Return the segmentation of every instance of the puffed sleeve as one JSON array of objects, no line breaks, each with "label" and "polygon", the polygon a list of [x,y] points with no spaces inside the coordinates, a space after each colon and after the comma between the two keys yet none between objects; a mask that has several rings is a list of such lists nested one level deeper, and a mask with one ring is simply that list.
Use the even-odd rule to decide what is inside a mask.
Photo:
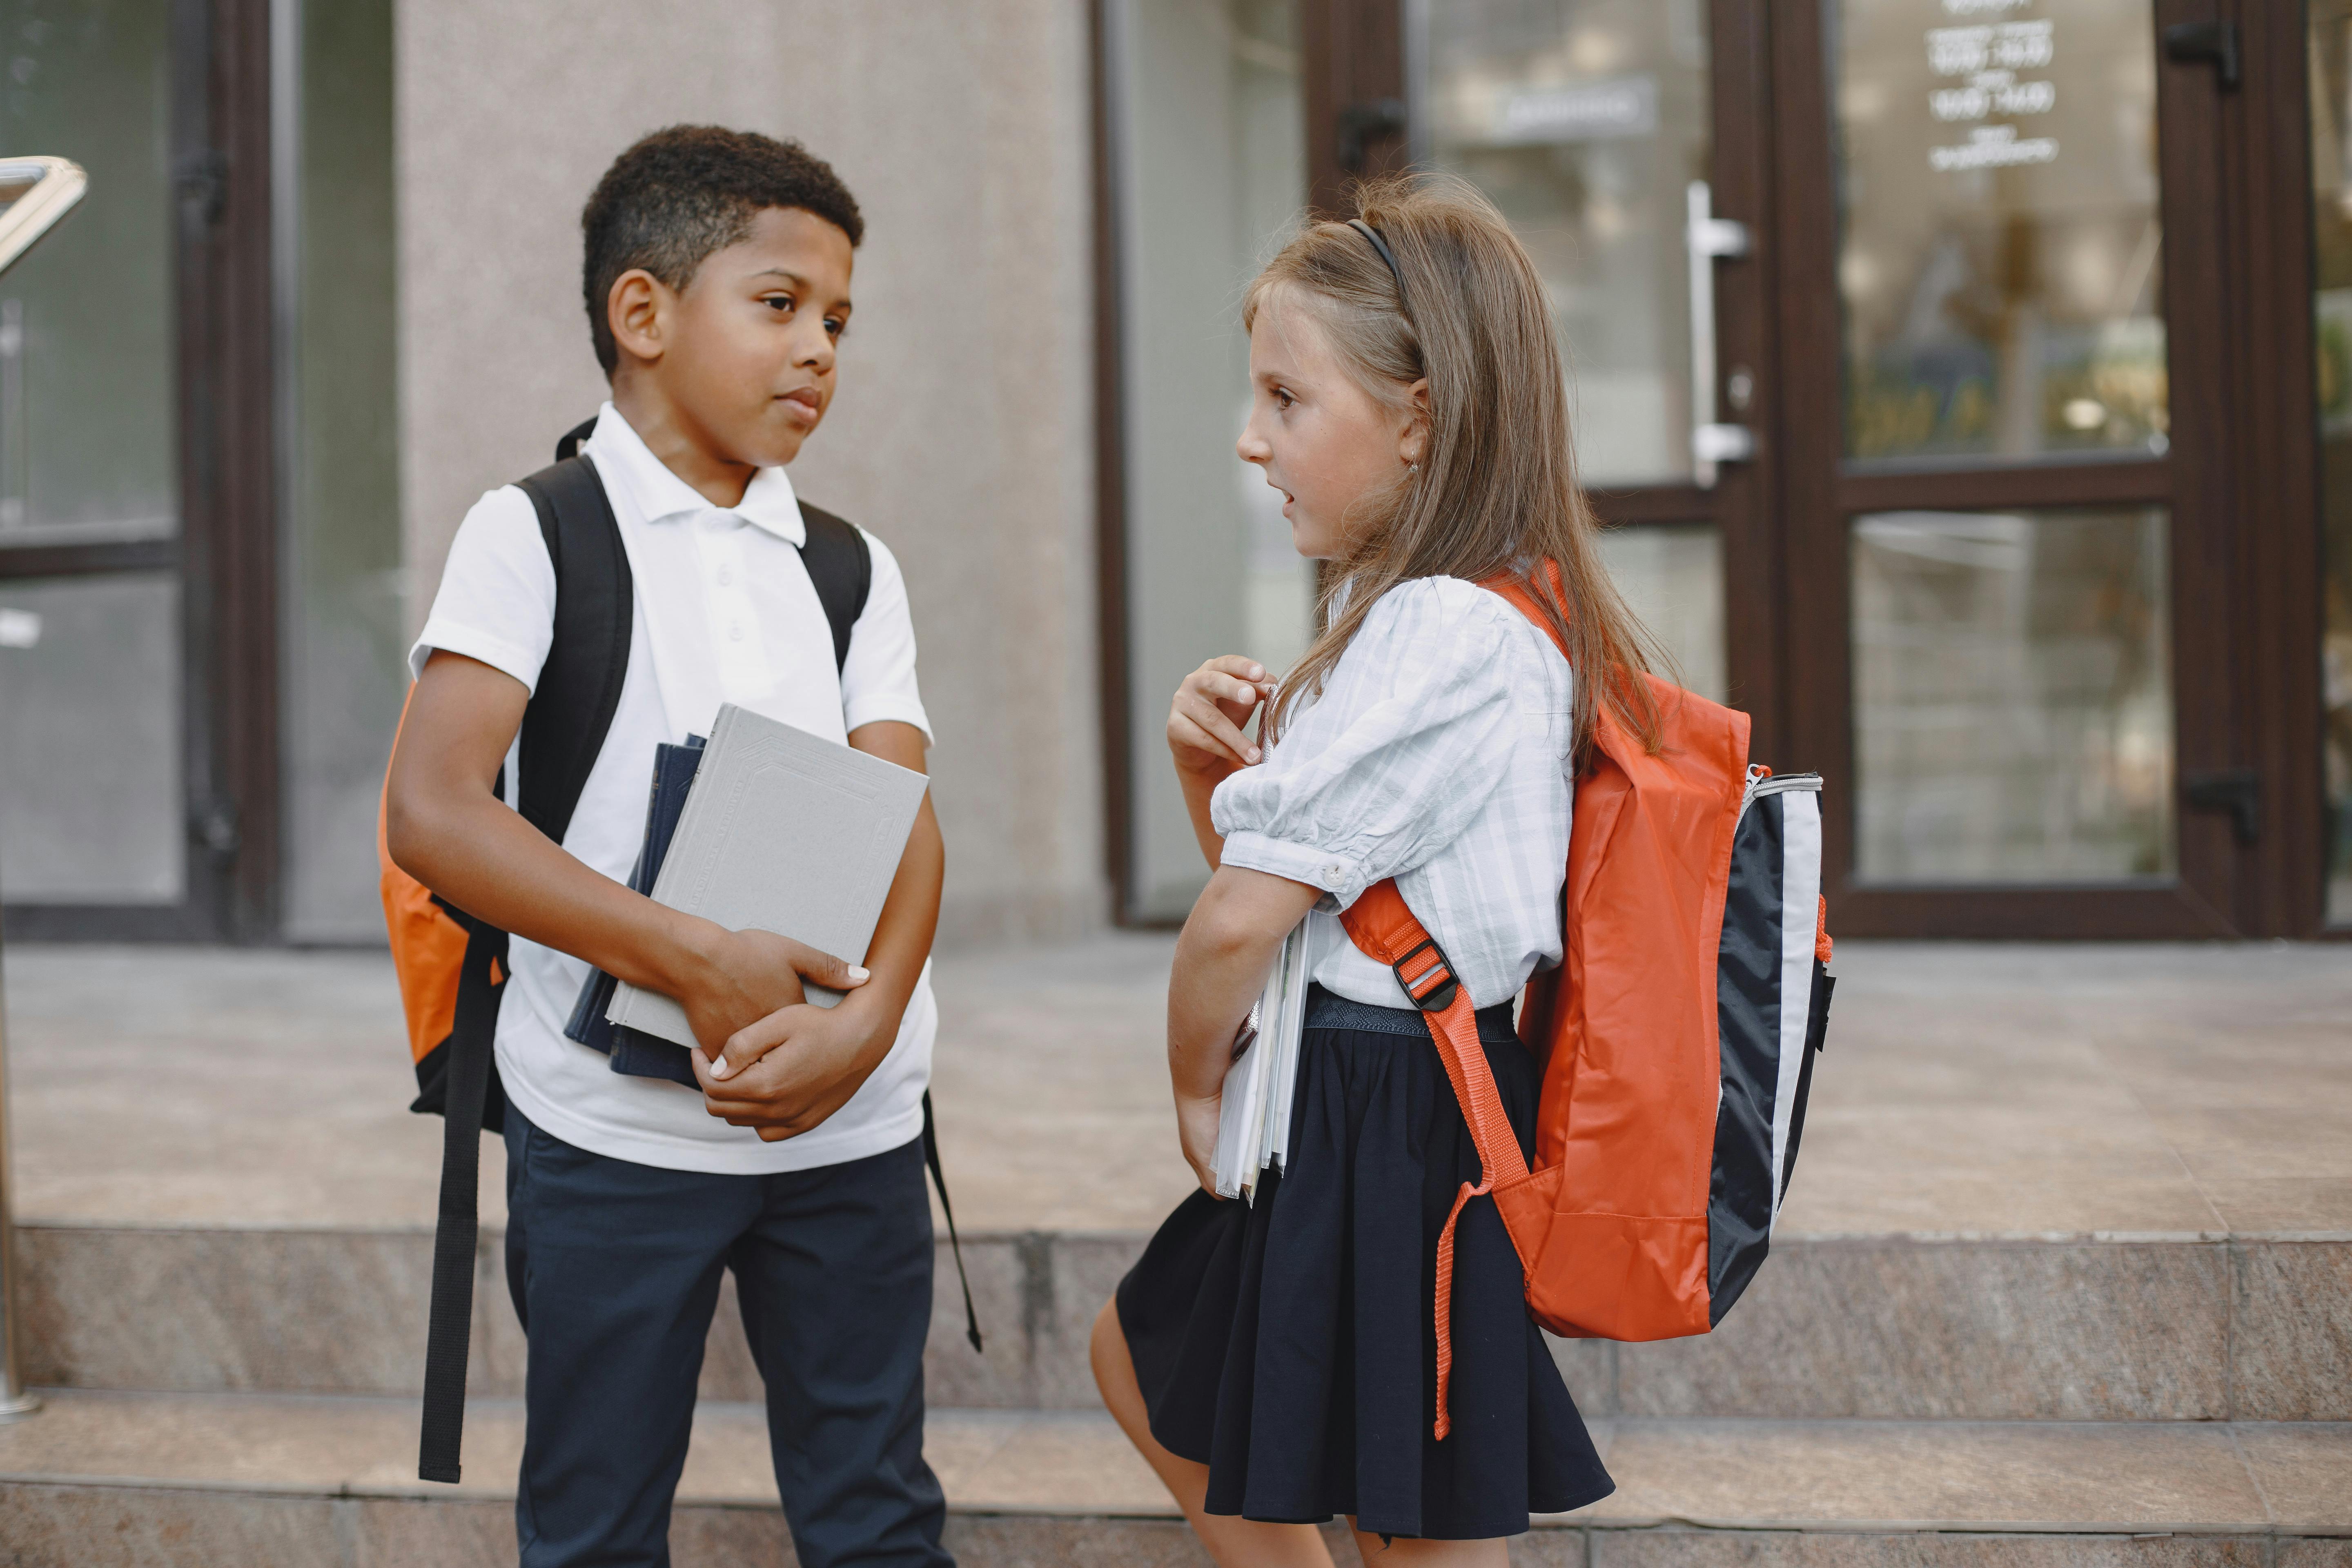
[{"label": "puffed sleeve", "polygon": [[1223,837],[1223,864],[1264,871],[1326,890],[1333,909],[1345,910],[1373,883],[1413,870],[1465,831],[1498,786],[1502,769],[1479,763],[1500,756],[1519,717],[1512,689],[1517,612],[1494,594],[1455,578],[1429,578],[1399,584],[1374,606],[1311,706],[1296,711],[1263,763],[1228,776],[1212,797],[1213,824]]}]

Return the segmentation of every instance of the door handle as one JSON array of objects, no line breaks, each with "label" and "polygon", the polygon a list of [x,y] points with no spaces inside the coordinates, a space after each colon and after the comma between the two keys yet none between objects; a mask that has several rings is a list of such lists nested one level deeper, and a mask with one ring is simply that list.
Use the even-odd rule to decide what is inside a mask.
[{"label": "door handle", "polygon": [[2181,781],[2182,801],[2193,810],[2227,813],[2231,821],[2234,839],[2242,847],[2251,847],[2260,839],[2263,824],[2263,805],[2260,775],[2253,771],[2241,769],[2187,774]]},{"label": "door handle", "polygon": [[1710,185],[1706,181],[1692,181],[1686,188],[1686,248],[1688,257],[1692,416],[1691,445],[1695,481],[1702,488],[1714,488],[1721,463],[1750,460],[1756,453],[1754,431],[1748,426],[1717,422],[1717,394],[1719,371],[1717,336],[1714,263],[1719,258],[1738,258],[1751,253],[1751,237],[1746,225],[1712,216]]},{"label": "door handle", "polygon": [[2191,64],[2210,63],[2215,67],[2220,89],[2232,92],[2240,87],[2242,64],[2239,29],[2235,23],[2227,21],[2206,21],[2178,24],[2166,27],[2161,37],[2166,57],[2175,63]]}]

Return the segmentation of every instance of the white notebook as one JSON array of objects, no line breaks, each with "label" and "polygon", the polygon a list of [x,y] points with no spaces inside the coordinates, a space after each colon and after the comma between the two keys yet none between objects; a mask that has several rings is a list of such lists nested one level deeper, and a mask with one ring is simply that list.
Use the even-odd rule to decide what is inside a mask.
[{"label": "white notebook", "polygon": [[[768,930],[859,964],[866,954],[929,782],[924,775],[730,704],[721,707],[652,893],[654,900],[736,930]],[[697,1045],[681,1006],[668,996],[624,984],[617,987],[606,1017],[613,1023],[689,1047]],[[831,1007],[840,994],[810,985],[808,1001]]]},{"label": "white notebook", "polygon": [[1253,1199],[1264,1171],[1286,1166],[1307,992],[1322,951],[1317,921],[1310,913],[1286,936],[1260,997],[1236,1039],[1236,1054],[1223,1079],[1218,1142],[1211,1163],[1218,1196]]}]

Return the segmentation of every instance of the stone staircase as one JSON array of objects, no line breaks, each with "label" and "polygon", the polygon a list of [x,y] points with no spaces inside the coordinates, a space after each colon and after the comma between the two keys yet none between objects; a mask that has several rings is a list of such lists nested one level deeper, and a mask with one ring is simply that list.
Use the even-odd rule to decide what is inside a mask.
[{"label": "stone staircase", "polygon": [[[1514,1561],[1550,1563],[1799,1553],[1831,1561],[2149,1561],[2335,1568],[2352,1555],[2352,1241],[2084,1239],[2039,1241],[1799,1240],[1784,1243],[1722,1331],[1703,1340],[1639,1346],[1561,1342],[1559,1360],[1621,1484],[1617,1496],[1522,1540]],[[521,1355],[492,1238],[482,1249],[466,1486],[429,1487],[414,1480],[415,1412],[431,1241],[423,1230],[149,1229],[32,1225],[20,1231],[32,1380],[50,1391],[43,1415],[0,1432],[0,1561],[14,1563],[490,1563],[509,1560]],[[979,1357],[964,1342],[946,1257],[929,1362],[932,1457],[955,1503],[958,1554],[971,1564],[1199,1562],[1156,1484],[1096,1406],[1084,1361],[1087,1326],[1141,1237],[1030,1233],[973,1237],[966,1248],[991,1346]],[[761,1437],[760,1386],[723,1295],[676,1537],[679,1563],[788,1563]]]},{"label": "stone staircase", "polygon": [[[2040,1127],[2033,1146],[1997,1158],[1927,1062],[1879,1058],[1884,1079],[1913,1085],[1948,1126],[1897,1165],[1869,1132],[1912,1114],[1872,1082],[1870,1005],[1832,1046],[1856,1058],[1817,1109],[1805,1156],[1825,1195],[1790,1213],[1772,1258],[1721,1331],[1704,1339],[1642,1346],[1561,1342],[1556,1352],[1620,1487],[1615,1496],[1516,1541],[1514,1563],[1601,1568],[2352,1568],[2352,1141],[2308,1118],[2352,1116],[2352,1050],[2342,969],[2319,971],[2320,1054],[2297,1058],[2275,1106],[2251,1106],[2249,1081],[2281,1070],[2283,1036],[2251,1035],[2191,1077],[2281,1152],[2273,1166],[2227,1166],[2188,1133],[2168,1133],[2215,1201],[2193,1225],[2161,1226],[2170,1189],[2042,1192],[2017,1173],[2130,1167],[2136,1156],[2096,1118]],[[507,1303],[494,1226],[480,1248],[466,1485],[425,1486],[413,1475],[431,1234],[417,1221],[308,1223],[68,1213],[55,1142],[37,1148],[39,1209],[18,1231],[28,1373],[49,1407],[0,1432],[0,1564],[451,1564],[510,1563],[522,1343]],[[971,1352],[943,1248],[929,1358],[929,1454],[950,1496],[952,1550],[972,1566],[1205,1563],[1155,1481],[1097,1408],[1085,1359],[1088,1324],[1142,1242],[1141,1230],[1071,1226],[970,1234],[965,1248],[989,1347]],[[757,1384],[728,1293],[721,1294],[672,1542],[680,1567],[792,1563],[767,1468]],[[1970,1171],[2008,1170],[2003,1208],[2050,1228],[1997,1227],[1950,1205],[1947,1230],[1885,1221],[1957,1146]],[[86,1070],[45,1079],[37,1026],[18,1129]],[[2068,1005],[2055,979],[2026,1004],[2063,1036]],[[1908,1009],[1939,1005],[1916,975],[1887,994]],[[980,1171],[987,1152],[950,1142],[950,1172]],[[979,1099],[942,1070],[942,1108]],[[138,1157],[130,1140],[92,1154],[117,1167]],[[1858,1169],[1876,1182],[1828,1203]],[[1006,1034],[1040,1051],[1034,1020]],[[1981,1016],[1953,1027],[1984,1040]]]}]

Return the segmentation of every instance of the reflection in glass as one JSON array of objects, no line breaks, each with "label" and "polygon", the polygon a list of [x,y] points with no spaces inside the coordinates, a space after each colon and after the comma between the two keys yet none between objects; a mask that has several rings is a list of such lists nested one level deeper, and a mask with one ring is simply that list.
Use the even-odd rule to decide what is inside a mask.
[{"label": "reflection in glass", "polygon": [[1610,488],[1691,478],[1688,283],[1684,236],[1686,184],[1709,174],[1708,40],[1701,0],[1428,0],[1423,135],[1434,165],[1465,175],[1496,201],[1532,254],[1553,299],[1575,384],[1574,425],[1582,479]]},{"label": "reflection in glass", "polygon": [[1619,591],[1672,661],[1665,674],[1691,690],[1717,702],[1728,701],[1725,648],[1722,559],[1720,532],[1711,525],[1627,526],[1604,530],[1600,542],[1601,558]]},{"label": "reflection in glass", "polygon": [[1847,455],[1858,460],[2011,460],[2070,454],[2162,452],[2168,443],[2166,339],[2161,303],[2153,14],[2146,0],[1829,0],[1843,224],[1838,277],[1843,300]]},{"label": "reflection in glass", "polygon": [[2326,918],[2331,924],[2352,924],[2352,0],[2313,0],[2308,9],[2315,253],[2317,384],[2315,388],[2322,457],[2323,602],[2322,683],[2323,764],[2328,829],[2326,838]]},{"label": "reflection in glass", "polygon": [[179,595],[176,575],[166,574],[0,583],[0,894],[12,903],[172,904],[182,898],[184,872],[179,730]]},{"label": "reflection in glass", "polygon": [[89,187],[79,208],[0,279],[0,546],[60,542],[94,542],[167,536],[177,529],[170,230],[174,205],[167,168],[168,0],[0,0],[0,37],[6,38],[5,70],[0,72],[0,141],[5,151],[55,154],[83,165]]},{"label": "reflection in glass", "polygon": [[1851,538],[1855,742],[1858,780],[1857,874],[1874,883],[2083,883],[2164,877],[2175,870],[2166,514],[2147,510],[2023,513],[1900,512],[1855,519]]},{"label": "reflection in glass", "polygon": [[1210,656],[1240,652],[1280,671],[1303,649],[1313,614],[1314,570],[1295,552],[1278,498],[1233,450],[1247,408],[1247,344],[1239,324],[1241,293],[1259,266],[1285,242],[1303,205],[1307,179],[1297,20],[1291,0],[1115,0],[1105,14],[1121,121],[1118,128],[1124,382],[1132,837],[1132,913],[1144,918],[1182,917],[1208,877],[1164,748],[1160,719],[1180,679]]}]

